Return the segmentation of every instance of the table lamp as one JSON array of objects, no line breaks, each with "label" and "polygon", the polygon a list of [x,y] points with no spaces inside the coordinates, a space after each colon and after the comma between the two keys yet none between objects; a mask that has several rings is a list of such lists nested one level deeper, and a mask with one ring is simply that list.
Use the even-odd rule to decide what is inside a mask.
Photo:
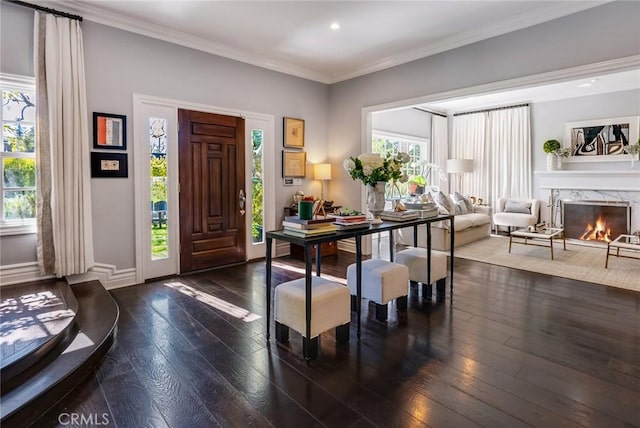
[{"label": "table lamp", "polygon": [[321,197],[320,199],[324,201],[324,180],[331,180],[332,176],[331,171],[331,164],[329,163],[314,164],[314,180],[321,180]]},{"label": "table lamp", "polygon": [[473,172],[473,159],[448,159],[446,165],[447,173],[451,173],[456,174],[457,178],[457,188],[456,190],[460,192],[462,187],[462,175],[465,173]]}]

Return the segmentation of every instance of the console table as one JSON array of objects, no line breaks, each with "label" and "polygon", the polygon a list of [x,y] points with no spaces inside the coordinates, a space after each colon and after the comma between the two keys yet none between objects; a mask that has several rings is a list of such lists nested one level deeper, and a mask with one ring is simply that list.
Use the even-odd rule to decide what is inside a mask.
[{"label": "console table", "polygon": [[[305,257],[305,297],[306,337],[310,337],[312,282],[312,249],[315,245],[316,253],[316,276],[321,276],[321,265],[320,248],[323,243],[332,242],[344,239],[354,238],[356,246],[356,261],[357,279],[356,283],[357,295],[357,336],[359,340],[361,333],[361,299],[362,277],[362,236],[383,232],[389,232],[390,252],[390,260],[394,259],[394,247],[393,230],[409,227],[413,227],[414,237],[414,246],[417,246],[418,238],[418,227],[422,225],[426,227],[427,237],[427,277],[430,281],[431,251],[431,223],[439,221],[450,221],[450,269],[449,276],[451,297],[453,292],[454,250],[454,239],[455,231],[453,221],[454,215],[441,215],[436,217],[399,222],[385,222],[362,229],[338,231],[329,234],[304,238],[287,234],[282,230],[266,231],[266,333],[267,342],[270,338],[272,270],[272,248],[274,239],[284,241],[304,247]],[[307,361],[311,360],[307,352],[304,356]]]}]

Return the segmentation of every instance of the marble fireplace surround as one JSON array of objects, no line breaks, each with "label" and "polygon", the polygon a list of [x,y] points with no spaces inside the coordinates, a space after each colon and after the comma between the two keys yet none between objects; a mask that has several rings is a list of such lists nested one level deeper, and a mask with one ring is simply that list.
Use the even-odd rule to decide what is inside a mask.
[{"label": "marble fireplace surround", "polygon": [[[608,171],[560,170],[562,171],[535,171],[535,198],[542,200],[541,220],[551,223],[551,210],[549,204],[552,194],[556,194],[560,200],[586,200],[609,201],[629,201],[631,208],[631,233],[640,229],[640,170]],[[556,222],[560,221],[560,215],[556,215]]]}]

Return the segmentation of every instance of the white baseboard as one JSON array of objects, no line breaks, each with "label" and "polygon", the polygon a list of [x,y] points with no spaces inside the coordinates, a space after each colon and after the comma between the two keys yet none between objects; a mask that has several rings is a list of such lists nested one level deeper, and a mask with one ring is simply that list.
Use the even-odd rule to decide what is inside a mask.
[{"label": "white baseboard", "polygon": [[3,286],[22,283],[30,282],[47,279],[54,278],[56,277],[53,275],[42,275],[39,266],[37,262],[30,262],[26,263],[22,263],[3,266],[0,266],[0,286]]},{"label": "white baseboard", "polygon": [[[136,284],[136,268],[117,270],[115,265],[96,263],[87,273],[66,277],[68,284],[74,284],[94,280],[99,280],[107,290],[119,288]],[[42,276],[37,262],[29,262],[4,266],[0,266],[0,286],[30,282],[47,279],[55,278],[54,274]]]},{"label": "white baseboard", "polygon": [[66,278],[69,284],[74,284],[94,280],[100,281],[104,287],[108,290],[120,288],[137,284],[136,283],[136,268],[131,268],[127,269],[117,270],[115,265],[95,263],[93,267],[85,274],[74,275]]}]

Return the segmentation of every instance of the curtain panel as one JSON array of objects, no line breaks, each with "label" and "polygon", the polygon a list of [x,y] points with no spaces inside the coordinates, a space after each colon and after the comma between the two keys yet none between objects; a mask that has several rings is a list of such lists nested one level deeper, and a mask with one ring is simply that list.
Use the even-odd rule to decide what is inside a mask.
[{"label": "curtain panel", "polygon": [[498,198],[507,197],[530,199],[532,194],[531,160],[530,106],[516,107],[455,116],[453,122],[452,158],[474,160],[474,174],[463,174],[462,185],[465,193],[483,198],[485,202],[495,206]]},{"label": "curtain panel", "polygon": [[78,21],[35,12],[34,25],[34,61],[36,72],[37,120],[36,126],[37,186],[37,252],[41,271],[46,274],[54,274],[59,277],[86,272],[94,264],[92,231],[89,156],[90,149],[83,51],[82,32]]},{"label": "curtain panel", "polygon": [[440,172],[446,172],[446,162],[448,158],[449,145],[448,142],[448,118],[436,115],[432,115],[432,148],[433,152],[432,157],[432,162],[437,164],[441,171],[431,171],[430,174],[429,183],[439,186],[440,190],[445,190],[447,187],[447,175]]}]

